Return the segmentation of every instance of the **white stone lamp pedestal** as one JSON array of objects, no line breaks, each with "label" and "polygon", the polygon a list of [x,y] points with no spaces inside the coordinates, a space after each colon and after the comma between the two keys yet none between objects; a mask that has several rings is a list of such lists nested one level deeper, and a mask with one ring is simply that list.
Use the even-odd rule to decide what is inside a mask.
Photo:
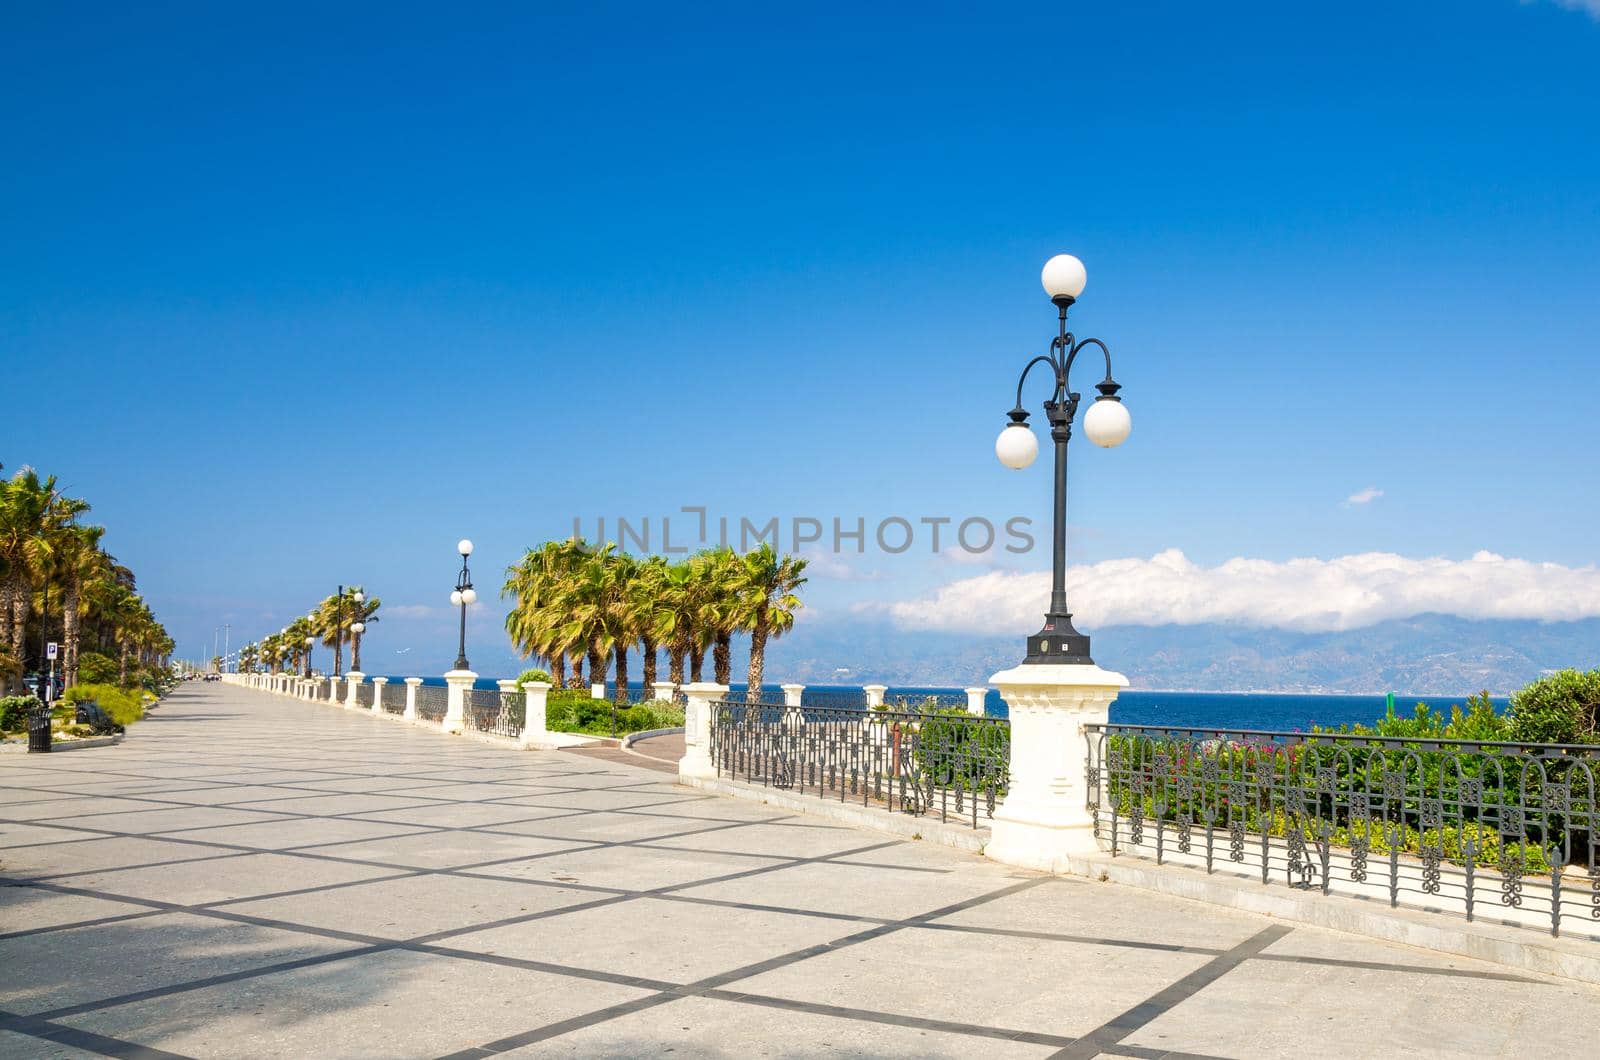
[{"label": "white stone lamp pedestal", "polygon": [[468,670],[454,670],[446,672],[443,676],[447,684],[447,709],[442,725],[442,732],[453,734],[461,734],[465,731],[464,716],[464,707],[465,691],[472,687],[478,676],[476,672]]},{"label": "white stone lamp pedestal", "polygon": [[1092,817],[1086,806],[1088,747],[1082,726],[1107,723],[1109,706],[1128,683],[1124,676],[1092,665],[1055,664],[1024,664],[991,677],[1009,707],[1011,731],[1011,760],[1008,792],[994,814],[991,840],[985,849],[986,856],[1002,862],[1053,873],[1067,872],[1070,859],[1096,853]]},{"label": "white stone lamp pedestal", "polygon": [[696,682],[683,686],[687,701],[685,709],[685,752],[679,763],[679,775],[686,778],[713,778],[717,775],[716,766],[711,753],[711,726],[713,701],[722,699],[729,691],[728,686],[711,682]]}]

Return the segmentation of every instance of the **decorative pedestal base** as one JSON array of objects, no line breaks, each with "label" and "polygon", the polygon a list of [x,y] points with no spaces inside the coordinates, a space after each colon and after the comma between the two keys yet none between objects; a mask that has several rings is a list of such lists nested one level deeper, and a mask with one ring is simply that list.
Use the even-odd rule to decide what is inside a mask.
[{"label": "decorative pedestal base", "polygon": [[1092,817],[1086,806],[1088,746],[1082,726],[1107,721],[1109,706],[1128,683],[1124,676],[1092,665],[1025,664],[991,677],[1008,705],[1011,724],[1011,761],[1008,793],[995,812],[987,856],[1003,863],[1054,873],[1066,871],[1070,858],[1096,852]]}]

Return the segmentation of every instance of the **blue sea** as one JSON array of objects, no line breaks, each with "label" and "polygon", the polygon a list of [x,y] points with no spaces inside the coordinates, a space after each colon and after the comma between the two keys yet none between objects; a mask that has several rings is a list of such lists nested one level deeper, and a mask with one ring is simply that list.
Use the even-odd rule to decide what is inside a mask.
[{"label": "blue sea", "polygon": [[[1290,731],[1310,729],[1314,725],[1369,724],[1385,715],[1385,694],[1355,695],[1335,694],[1124,691],[1110,709],[1112,723]],[[1398,694],[1394,694],[1396,712],[1409,717],[1419,701],[1446,712],[1453,705],[1465,706],[1469,693],[1454,695]],[[891,686],[887,695],[962,695],[960,688]],[[1005,717],[1009,713],[997,690],[991,689],[986,698],[986,711],[990,716]],[[807,689],[819,692],[860,693],[860,686],[810,685]],[[475,688],[497,689],[494,678],[478,678]],[[1505,698],[1492,699],[1497,711],[1504,712],[1509,704]],[[425,677],[423,684],[444,686],[443,677]],[[780,685],[763,685],[766,692],[781,694]],[[742,692],[746,686],[737,683],[731,687]],[[391,683],[400,684],[401,677],[391,677]]]}]

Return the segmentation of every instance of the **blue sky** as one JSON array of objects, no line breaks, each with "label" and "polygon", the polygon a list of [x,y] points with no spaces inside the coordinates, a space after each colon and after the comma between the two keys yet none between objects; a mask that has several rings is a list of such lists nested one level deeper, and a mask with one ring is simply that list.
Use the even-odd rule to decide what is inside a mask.
[{"label": "blue sky", "polygon": [[[0,40],[0,346],[14,410],[0,461],[49,470],[90,501],[184,653],[200,655],[223,620],[251,635],[274,628],[341,582],[361,582],[398,607],[372,649],[447,664],[454,539],[472,536],[483,588],[525,547],[600,516],[669,514],[688,504],[735,517],[1028,516],[1047,535],[1048,469],[1005,472],[991,454],[1019,370],[1054,327],[1037,268],[1053,252],[1076,252],[1090,272],[1074,325],[1110,343],[1135,428],[1120,450],[1073,447],[1073,559],[1091,564],[1179,551],[1195,565],[1384,553],[1465,563],[1478,551],[1592,573],[1599,506],[1595,312],[1600,261],[1600,29],[1592,5],[1480,1],[1397,5],[1066,5],[988,10],[960,4],[752,12],[746,8],[279,6],[250,13],[187,5],[8,10]],[[955,581],[1046,568],[1043,552],[973,565],[919,548],[903,556],[821,557],[809,597],[817,622],[935,595]],[[473,619],[484,672],[510,666],[492,607]]]}]

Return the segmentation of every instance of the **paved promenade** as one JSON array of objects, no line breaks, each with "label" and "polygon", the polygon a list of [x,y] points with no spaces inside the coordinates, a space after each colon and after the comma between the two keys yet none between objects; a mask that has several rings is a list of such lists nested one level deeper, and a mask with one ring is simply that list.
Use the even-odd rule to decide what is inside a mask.
[{"label": "paved promenade", "polygon": [[1600,990],[1236,913],[1103,883],[1017,872],[970,855],[679,788],[669,775],[610,754],[508,751],[351,712],[211,683],[184,687],[116,748],[0,759],[0,1057],[437,1057],[441,1056],[706,1057],[1317,1057],[1592,1055]]}]

